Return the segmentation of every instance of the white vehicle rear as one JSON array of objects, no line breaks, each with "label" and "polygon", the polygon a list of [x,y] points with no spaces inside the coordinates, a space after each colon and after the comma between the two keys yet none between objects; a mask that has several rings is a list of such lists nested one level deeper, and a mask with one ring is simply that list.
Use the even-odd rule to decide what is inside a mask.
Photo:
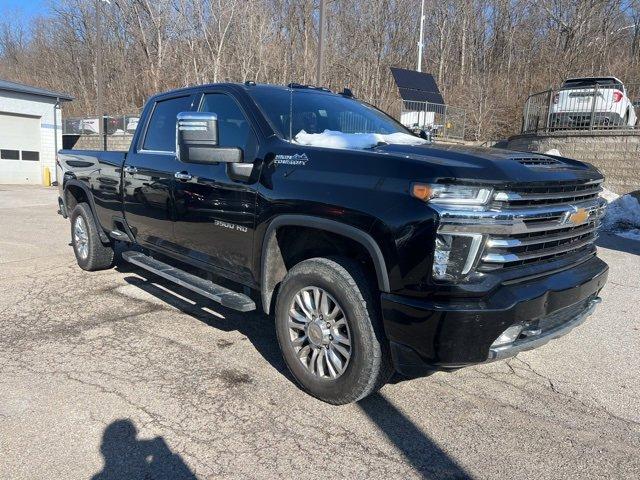
[{"label": "white vehicle rear", "polygon": [[596,128],[615,128],[634,127],[638,119],[633,105],[622,82],[614,77],[591,77],[566,80],[561,87],[554,95],[551,107],[550,124],[551,128],[579,128],[583,127]]}]

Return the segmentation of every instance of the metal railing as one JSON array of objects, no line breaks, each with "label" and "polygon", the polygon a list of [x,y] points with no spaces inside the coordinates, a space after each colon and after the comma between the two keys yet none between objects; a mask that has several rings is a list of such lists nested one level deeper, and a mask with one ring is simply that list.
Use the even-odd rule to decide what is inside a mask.
[{"label": "metal railing", "polygon": [[415,131],[424,130],[431,133],[433,139],[439,139],[464,140],[466,121],[466,113],[464,109],[436,103],[401,100],[365,100],[391,116],[408,128]]},{"label": "metal railing", "polygon": [[637,119],[640,114],[640,84],[627,85],[613,84],[596,84],[592,86],[566,87],[555,89],[533,94],[529,96],[524,106],[522,128],[522,133],[533,133],[563,131],[629,131],[640,134],[640,126]]},{"label": "metal railing", "polygon": [[[99,126],[100,116],[95,116],[79,117],[75,117],[63,119],[62,126],[62,131],[63,135],[99,135]],[[134,133],[139,121],[139,114],[134,114],[130,115],[104,116],[104,132],[108,135],[131,135]]]},{"label": "metal railing", "polygon": [[427,102],[403,101],[403,105],[400,117],[400,122],[409,128],[430,131],[434,138],[463,140],[464,138],[466,119],[466,113],[464,109],[445,105]]}]

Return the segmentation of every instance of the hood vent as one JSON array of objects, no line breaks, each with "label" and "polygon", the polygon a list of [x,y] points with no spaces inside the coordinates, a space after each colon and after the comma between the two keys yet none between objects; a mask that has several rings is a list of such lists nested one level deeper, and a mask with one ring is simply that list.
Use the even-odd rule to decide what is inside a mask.
[{"label": "hood vent", "polygon": [[551,168],[557,166],[564,165],[560,161],[550,157],[530,157],[526,158],[515,158],[514,160],[518,161],[519,163],[528,167],[541,168]]}]

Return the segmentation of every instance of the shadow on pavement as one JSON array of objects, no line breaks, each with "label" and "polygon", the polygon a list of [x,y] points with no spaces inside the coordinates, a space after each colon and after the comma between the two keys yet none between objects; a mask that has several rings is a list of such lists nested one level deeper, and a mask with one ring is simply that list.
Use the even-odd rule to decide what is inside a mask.
[{"label": "shadow on pavement", "polygon": [[630,239],[613,234],[604,232],[601,232],[596,242],[597,246],[612,250],[616,250],[637,255],[640,255],[640,241]]},{"label": "shadow on pavement", "polygon": [[358,406],[376,425],[424,478],[453,479],[468,479],[472,477],[413,423],[410,419],[401,412],[382,395],[378,393],[358,402]]},{"label": "shadow on pavement", "polygon": [[137,439],[137,429],[130,420],[122,419],[113,422],[105,428],[100,449],[105,461],[103,469],[92,477],[92,480],[152,479],[193,479],[197,478],[178,454],[172,452],[162,436],[147,440]]},{"label": "shadow on pavement", "polygon": [[134,285],[153,296],[184,313],[193,317],[214,328],[224,331],[237,331],[246,337],[269,364],[286,378],[295,383],[288,370],[281,356],[272,320],[259,310],[247,313],[240,313],[226,308],[189,290],[129,264],[124,263],[117,266],[117,270],[123,273],[134,273],[139,276],[128,276],[123,279],[128,283]]},{"label": "shadow on pavement", "polygon": [[[117,270],[123,273],[134,273],[138,276],[126,276],[124,280],[183,312],[199,320],[212,327],[227,331],[237,331],[246,336],[260,354],[280,373],[295,384],[282,358],[278,345],[272,320],[266,315],[257,311],[243,314],[225,308],[189,290],[154,275],[146,271],[125,263],[117,266]],[[441,449],[406,416],[402,413],[382,395],[378,393],[361,401],[357,405],[420,473],[426,478],[466,479],[472,477]],[[213,305],[214,313],[209,310]],[[307,395],[301,391],[299,395]]]}]

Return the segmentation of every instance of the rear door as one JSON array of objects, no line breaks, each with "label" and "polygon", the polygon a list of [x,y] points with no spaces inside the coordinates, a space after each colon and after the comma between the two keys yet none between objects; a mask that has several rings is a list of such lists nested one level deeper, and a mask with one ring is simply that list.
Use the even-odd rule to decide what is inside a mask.
[{"label": "rear door", "polygon": [[175,250],[173,222],[175,216],[172,192],[175,171],[180,170],[175,150],[175,130],[177,113],[191,110],[195,95],[182,95],[163,97],[157,100],[152,108],[143,133],[136,146],[127,156],[124,167],[123,186],[124,209],[127,222],[139,242]]},{"label": "rear door", "polygon": [[[256,185],[232,180],[229,176],[227,163],[206,164],[181,163],[181,172],[189,176],[188,180],[176,180],[174,193],[176,204],[175,242],[180,245],[181,253],[195,259],[234,273],[241,279],[251,279],[251,266],[256,200]],[[216,113],[218,120],[219,147],[238,147],[243,150],[245,161],[252,162],[256,160],[258,147],[256,134],[246,114],[234,97],[222,91],[211,91],[204,93],[199,110]]]}]

